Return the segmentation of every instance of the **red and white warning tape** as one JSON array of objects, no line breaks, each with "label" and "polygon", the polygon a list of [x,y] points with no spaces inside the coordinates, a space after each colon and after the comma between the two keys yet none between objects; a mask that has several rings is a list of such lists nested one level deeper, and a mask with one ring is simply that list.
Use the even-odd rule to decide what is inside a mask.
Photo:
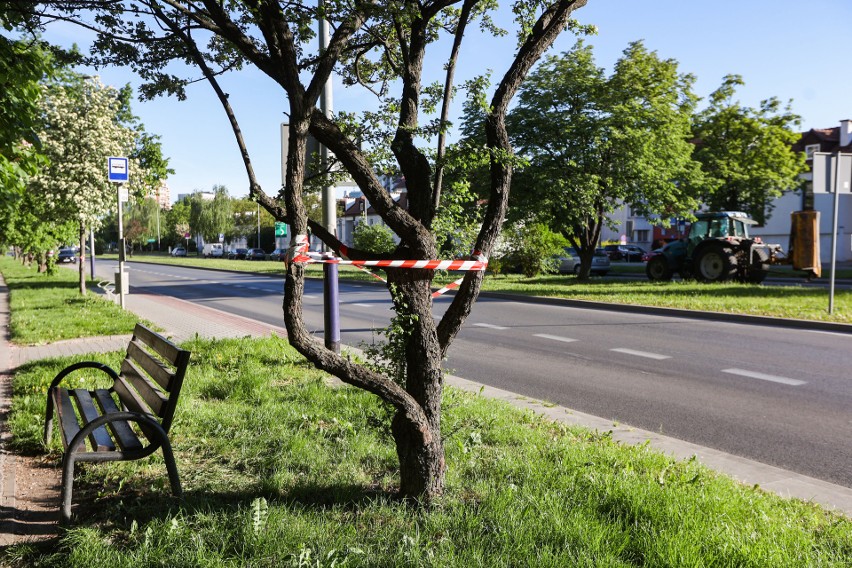
[{"label": "red and white warning tape", "polygon": [[[384,279],[368,270],[366,267],[389,268],[405,268],[454,271],[485,271],[488,263],[484,255],[476,251],[471,255],[473,260],[343,260],[334,258],[328,259],[316,259],[308,256],[309,244],[307,235],[297,235],[293,244],[288,251],[288,261],[302,264],[317,263],[352,265],[371,274],[378,279],[384,281]],[[432,296],[436,297],[448,291],[459,287],[463,279],[460,279],[434,292]],[[345,255],[348,249],[341,245],[341,253]]]}]

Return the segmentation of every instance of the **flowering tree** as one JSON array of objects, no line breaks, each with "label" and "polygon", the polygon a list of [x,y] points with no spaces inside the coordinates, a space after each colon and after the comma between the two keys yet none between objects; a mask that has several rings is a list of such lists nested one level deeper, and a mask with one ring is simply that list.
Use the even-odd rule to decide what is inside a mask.
[{"label": "flowering tree", "polygon": [[[98,79],[69,74],[58,80],[43,85],[42,112],[43,127],[40,135],[44,153],[51,163],[29,182],[31,191],[41,199],[46,207],[48,224],[74,221],[77,227],[80,246],[79,285],[81,294],[87,293],[84,267],[86,235],[89,229],[97,229],[108,212],[115,209],[117,201],[116,187],[107,180],[107,157],[112,156],[129,156],[135,148],[136,132],[121,122],[122,98],[116,89],[102,85]],[[130,159],[131,190],[142,191],[138,161]]]}]

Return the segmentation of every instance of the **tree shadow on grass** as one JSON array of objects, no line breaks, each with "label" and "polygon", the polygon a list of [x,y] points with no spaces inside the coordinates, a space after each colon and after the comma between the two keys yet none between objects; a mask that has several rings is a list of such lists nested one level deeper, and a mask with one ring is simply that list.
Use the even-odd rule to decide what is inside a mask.
[{"label": "tree shadow on grass", "polygon": [[112,478],[101,485],[92,482],[76,481],[73,502],[73,526],[83,527],[96,525],[105,530],[129,530],[132,522],[142,525],[171,518],[177,515],[190,516],[197,514],[216,515],[229,519],[250,518],[250,507],[255,500],[262,498],[271,506],[278,506],[296,510],[322,511],[336,509],[356,510],[379,501],[398,502],[398,493],[384,490],[376,486],[353,484],[342,484],[302,483],[282,492],[264,486],[262,481],[229,491],[210,491],[203,488],[185,491],[181,499],[171,494],[167,481],[164,487],[153,488],[142,484],[124,485]]}]

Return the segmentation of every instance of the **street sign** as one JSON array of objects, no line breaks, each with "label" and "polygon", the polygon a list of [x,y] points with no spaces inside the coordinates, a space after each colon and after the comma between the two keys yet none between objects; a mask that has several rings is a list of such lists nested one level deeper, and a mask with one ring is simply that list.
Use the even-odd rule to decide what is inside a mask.
[{"label": "street sign", "polygon": [[282,222],[275,222],[275,237],[287,237],[287,224]]},{"label": "street sign", "polygon": [[127,183],[129,180],[129,167],[128,158],[124,157],[108,157],[108,179],[110,182],[121,183]]},{"label": "street sign", "polygon": [[154,238],[149,238],[148,240],[147,238],[147,243],[151,244],[152,243],[156,242],[156,239]]}]

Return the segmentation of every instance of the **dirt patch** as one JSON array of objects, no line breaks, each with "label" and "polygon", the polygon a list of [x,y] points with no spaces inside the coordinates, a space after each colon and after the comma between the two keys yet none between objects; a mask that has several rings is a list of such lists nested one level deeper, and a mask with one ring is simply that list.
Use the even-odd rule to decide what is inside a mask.
[{"label": "dirt patch", "polygon": [[[42,456],[20,456],[7,453],[4,457],[4,479],[14,475],[14,500],[5,495],[2,519],[0,523],[0,545],[6,545],[43,540],[57,536],[58,530],[61,471],[55,459]],[[7,483],[3,490],[12,489]]]}]

